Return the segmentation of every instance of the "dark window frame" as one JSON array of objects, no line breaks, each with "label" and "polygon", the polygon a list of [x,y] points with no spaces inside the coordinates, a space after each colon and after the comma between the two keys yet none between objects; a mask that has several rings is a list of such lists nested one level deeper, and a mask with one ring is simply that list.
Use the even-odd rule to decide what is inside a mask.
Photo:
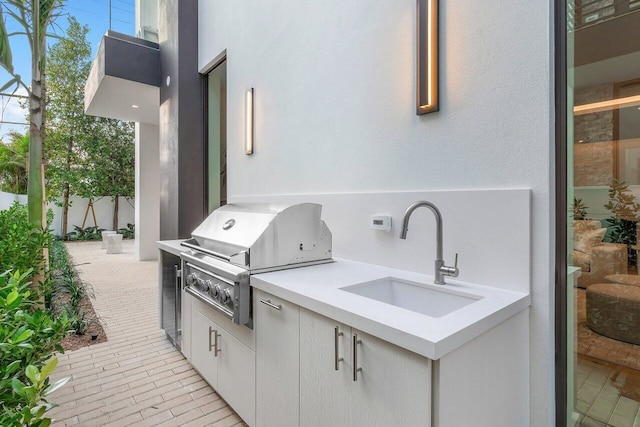
[{"label": "dark window frame", "polygon": [[203,207],[205,219],[210,213],[208,212],[209,206],[209,154],[209,103],[209,84],[208,86],[209,75],[218,67],[227,61],[226,50],[224,53],[217,57],[210,67],[200,73],[203,97],[202,101],[204,106],[204,137],[205,141],[204,146],[204,160],[203,165],[204,169],[203,173],[204,179],[204,186],[205,190],[203,195],[204,199]]},{"label": "dark window frame", "polygon": [[554,18],[555,47],[554,51],[555,117],[555,236],[551,236],[555,239],[555,287],[554,291],[555,301],[554,313],[555,321],[555,426],[560,427],[566,427],[567,416],[568,388],[567,375],[568,371],[567,360],[567,320],[567,226],[568,216],[567,185],[567,48],[567,0],[556,0],[554,7]]}]

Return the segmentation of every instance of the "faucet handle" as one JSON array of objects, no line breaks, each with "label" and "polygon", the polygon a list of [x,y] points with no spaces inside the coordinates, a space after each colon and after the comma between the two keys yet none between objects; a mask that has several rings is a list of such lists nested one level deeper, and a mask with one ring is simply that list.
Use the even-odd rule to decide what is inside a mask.
[{"label": "faucet handle", "polygon": [[455,258],[455,262],[453,267],[446,266],[444,265],[440,268],[440,272],[444,275],[452,277],[458,277],[459,273],[459,269],[457,268],[458,262],[458,253],[456,253]]}]

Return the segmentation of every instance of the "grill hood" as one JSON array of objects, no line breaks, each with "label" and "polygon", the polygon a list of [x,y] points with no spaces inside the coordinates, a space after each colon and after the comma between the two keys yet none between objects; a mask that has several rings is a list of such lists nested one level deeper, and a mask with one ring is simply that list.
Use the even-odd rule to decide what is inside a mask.
[{"label": "grill hood", "polygon": [[248,269],[252,272],[266,271],[331,261],[332,238],[331,233],[321,218],[322,205],[313,203],[308,203],[289,205],[280,205],[256,203],[244,203],[240,204],[228,204],[215,210],[192,232],[192,240],[185,242],[187,246]]}]

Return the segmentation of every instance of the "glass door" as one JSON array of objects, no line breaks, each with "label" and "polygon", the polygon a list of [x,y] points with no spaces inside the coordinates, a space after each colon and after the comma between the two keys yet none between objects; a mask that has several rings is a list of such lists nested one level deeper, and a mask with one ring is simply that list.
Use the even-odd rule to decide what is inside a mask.
[{"label": "glass door", "polygon": [[207,189],[207,204],[209,213],[221,206],[226,204],[227,198],[227,163],[226,159],[227,147],[226,139],[227,133],[226,121],[227,115],[227,70],[226,59],[211,71],[206,77],[207,83],[207,169],[206,173],[207,179],[206,185]]},{"label": "glass door", "polygon": [[640,216],[640,0],[562,0],[566,9],[565,37],[566,85],[565,152],[566,180],[566,213],[558,211],[557,220],[566,222],[565,244],[566,254],[566,283],[558,282],[564,289],[557,293],[562,298],[557,302],[566,314],[562,322],[566,358],[560,365],[566,386],[565,412],[557,424],[575,426],[640,426],[640,280],[637,257]]}]

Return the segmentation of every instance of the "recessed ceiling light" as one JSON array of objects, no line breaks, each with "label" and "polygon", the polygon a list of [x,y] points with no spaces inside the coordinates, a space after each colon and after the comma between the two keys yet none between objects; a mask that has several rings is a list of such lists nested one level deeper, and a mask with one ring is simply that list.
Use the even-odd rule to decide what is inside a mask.
[{"label": "recessed ceiling light", "polygon": [[139,106],[135,104],[132,104],[131,107],[136,109],[140,107]]}]

